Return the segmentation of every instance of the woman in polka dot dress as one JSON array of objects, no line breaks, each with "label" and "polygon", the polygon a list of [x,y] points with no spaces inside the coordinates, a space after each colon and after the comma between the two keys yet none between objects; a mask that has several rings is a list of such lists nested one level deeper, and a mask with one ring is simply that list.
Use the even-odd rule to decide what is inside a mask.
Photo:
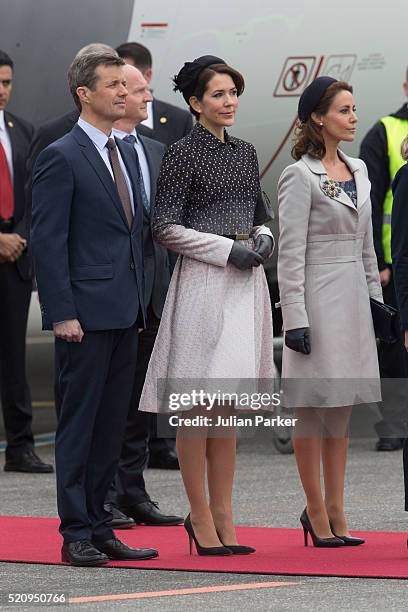
[{"label": "woman in polka dot dress", "polygon": [[[261,194],[257,156],[253,146],[228,134],[224,128],[233,125],[239,96],[244,90],[244,77],[218,57],[204,56],[185,64],[175,79],[176,89],[181,91],[197,121],[191,133],[170,147],[165,155],[159,176],[152,232],[157,241],[180,254],[173,274],[139,406],[143,411],[172,413],[171,424],[178,423],[177,450],[182,476],[191,508],[185,527],[199,554],[247,554],[255,549],[238,545],[233,523],[231,498],[235,463],[236,435],[231,416],[233,409],[252,408],[246,400],[243,405],[237,400],[261,389],[271,389],[274,377],[272,316],[268,288],[262,263],[272,254],[274,241],[271,232],[262,224],[270,218]],[[232,401],[218,401],[222,393],[235,393]],[[207,471],[209,503],[205,491],[205,475]],[[216,394],[217,402],[206,395],[203,403],[203,394]],[[182,418],[194,419],[194,427]],[[218,426],[220,416],[225,427]]]}]

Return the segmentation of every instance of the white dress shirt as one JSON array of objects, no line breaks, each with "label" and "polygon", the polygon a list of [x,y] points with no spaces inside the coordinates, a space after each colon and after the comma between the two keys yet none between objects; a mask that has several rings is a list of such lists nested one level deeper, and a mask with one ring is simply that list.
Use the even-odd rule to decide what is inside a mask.
[{"label": "white dress shirt", "polygon": [[[103,132],[80,117],[78,120],[78,124],[92,141],[103,160],[110,173],[111,177],[115,181],[113,172],[109,157],[109,153],[107,148],[108,136]],[[132,183],[128,175],[127,170],[120,153],[119,148],[117,148],[120,165],[125,178],[128,189],[131,202],[131,206],[133,214],[135,213]],[[109,136],[113,138],[113,133]]]},{"label": "white dress shirt", "polygon": [[2,109],[0,112],[0,141],[3,146],[7,160],[10,172],[11,180],[13,180],[13,162],[11,141],[5,125],[4,111]]},{"label": "white dress shirt", "polygon": [[151,189],[150,178],[150,173],[148,161],[142,144],[135,129],[131,132],[127,133],[113,127],[112,134],[122,140],[128,135],[132,135],[136,138],[135,145],[134,145],[137,153],[142,174],[145,191],[150,204]]}]

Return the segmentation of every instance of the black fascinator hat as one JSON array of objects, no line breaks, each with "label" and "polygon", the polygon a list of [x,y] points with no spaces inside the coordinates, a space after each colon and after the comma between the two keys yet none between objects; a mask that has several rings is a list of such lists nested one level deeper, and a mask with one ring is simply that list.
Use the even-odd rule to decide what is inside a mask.
[{"label": "black fascinator hat", "polygon": [[188,105],[190,98],[194,93],[199,77],[202,71],[212,65],[217,64],[227,64],[224,60],[218,57],[210,55],[206,55],[198,58],[191,62],[186,62],[177,75],[175,75],[173,79],[174,87],[174,91],[180,91]]}]

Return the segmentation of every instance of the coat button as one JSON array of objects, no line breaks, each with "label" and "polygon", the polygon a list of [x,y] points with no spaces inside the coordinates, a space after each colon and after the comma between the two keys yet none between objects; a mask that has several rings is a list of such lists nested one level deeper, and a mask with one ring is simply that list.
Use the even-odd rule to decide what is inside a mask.
[{"label": "coat button", "polygon": [[133,270],[135,269],[135,266],[133,262],[131,262],[130,265],[130,269]]}]

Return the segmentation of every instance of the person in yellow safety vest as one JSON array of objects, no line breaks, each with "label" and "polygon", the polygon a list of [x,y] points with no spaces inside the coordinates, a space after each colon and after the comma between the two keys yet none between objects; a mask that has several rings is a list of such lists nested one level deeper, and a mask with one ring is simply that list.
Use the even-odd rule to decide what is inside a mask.
[{"label": "person in yellow safety vest", "polygon": [[[384,302],[396,307],[396,300],[392,272],[391,245],[391,218],[393,197],[391,187],[393,179],[404,161],[401,155],[401,145],[408,132],[408,106],[406,102],[398,111],[380,119],[370,130],[361,143],[360,156],[366,163],[371,184],[372,218],[374,243],[383,290]],[[402,441],[405,436],[404,427],[407,400],[400,386],[383,380],[383,401],[381,409],[382,420],[375,426],[379,439],[375,449],[382,451],[397,450],[402,447]],[[379,351],[380,371],[383,379],[407,378],[408,373],[407,360],[401,336],[401,341],[394,344],[380,344]],[[408,99],[408,67],[405,81],[403,85],[404,93]],[[388,392],[392,389],[393,397]]]}]

